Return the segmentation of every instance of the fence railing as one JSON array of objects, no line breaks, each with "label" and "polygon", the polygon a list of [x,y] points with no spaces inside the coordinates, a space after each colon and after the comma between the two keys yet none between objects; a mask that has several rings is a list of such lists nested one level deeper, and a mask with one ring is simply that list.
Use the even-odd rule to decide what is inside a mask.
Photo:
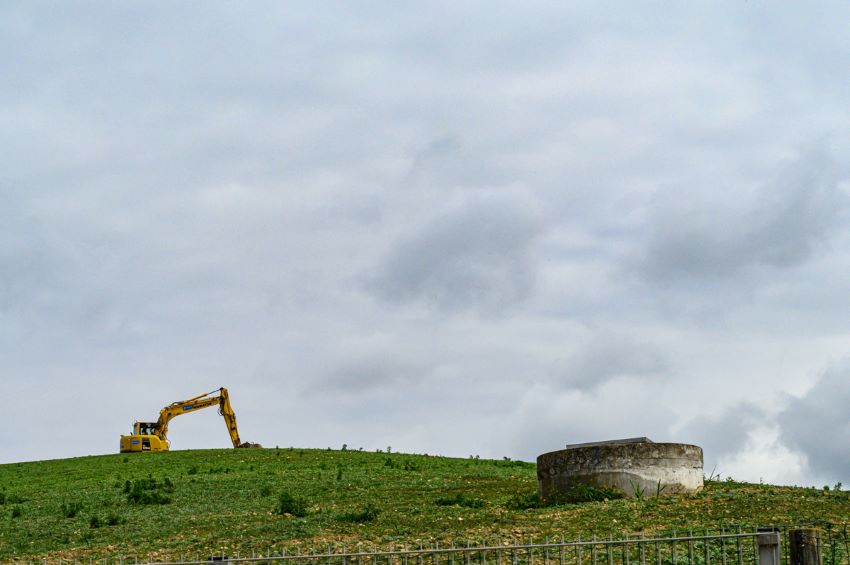
[{"label": "fence railing", "polygon": [[[155,558],[143,556],[57,562],[63,564],[131,565],[135,564],[166,565],[195,565],[215,563],[274,565],[792,565],[788,528],[767,528],[745,531],[737,527],[733,530],[723,529],[698,533],[692,532],[651,537],[595,538],[570,541],[546,541],[535,543],[472,544],[410,548],[406,546],[376,550],[365,550],[360,546],[350,549],[342,546],[306,551],[298,548],[276,552],[255,550],[248,555],[220,555],[183,554]],[[820,527],[820,565],[850,565],[850,538],[847,524],[828,524]],[[47,565],[47,561],[19,561],[17,565]]]}]

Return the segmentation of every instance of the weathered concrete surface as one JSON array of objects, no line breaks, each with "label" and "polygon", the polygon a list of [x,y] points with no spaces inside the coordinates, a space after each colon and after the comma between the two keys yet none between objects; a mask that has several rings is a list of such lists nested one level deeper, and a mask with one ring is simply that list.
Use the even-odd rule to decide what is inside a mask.
[{"label": "weathered concrete surface", "polygon": [[539,484],[539,493],[544,500],[553,499],[566,492],[576,483],[616,488],[630,498],[641,492],[646,496],[655,496],[657,492],[665,494],[696,492],[703,488],[703,453],[701,447],[686,444],[649,442],[645,443],[628,443],[598,444],[561,450],[543,454],[537,458],[537,473]]},{"label": "weathered concrete surface", "polygon": [[648,437],[635,437],[633,438],[629,438],[612,440],[608,440],[574,444],[567,444],[565,449],[571,449],[581,447],[588,447],[602,445],[634,443],[654,443]]}]

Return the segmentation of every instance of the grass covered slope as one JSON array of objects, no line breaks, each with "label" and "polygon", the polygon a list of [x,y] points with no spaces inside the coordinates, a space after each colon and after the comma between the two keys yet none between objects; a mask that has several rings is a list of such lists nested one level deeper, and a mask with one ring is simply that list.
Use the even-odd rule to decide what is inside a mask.
[{"label": "grass covered slope", "polygon": [[703,493],[636,500],[612,500],[539,508],[533,507],[537,483],[534,464],[522,462],[447,458],[434,456],[302,449],[254,449],[189,451],[117,455],[0,465],[0,561],[43,556],[70,558],[136,554],[165,556],[262,551],[294,546],[309,547],[404,544],[411,545],[465,541],[526,541],[530,538],[591,536],[746,524],[750,525],[809,523],[813,521],[846,521],[850,515],[850,492],[727,482],[708,482]]}]

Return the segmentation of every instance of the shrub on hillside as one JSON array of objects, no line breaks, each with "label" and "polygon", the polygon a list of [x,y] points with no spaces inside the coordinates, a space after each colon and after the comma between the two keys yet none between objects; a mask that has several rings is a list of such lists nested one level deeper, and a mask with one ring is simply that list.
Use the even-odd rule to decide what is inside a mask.
[{"label": "shrub on hillside", "polygon": [[553,499],[551,504],[570,504],[620,499],[624,497],[624,493],[617,489],[609,487],[594,486],[577,483],[572,486],[568,491],[561,496]]},{"label": "shrub on hillside", "polygon": [[359,510],[357,510],[340,515],[339,519],[342,521],[356,523],[361,523],[370,522],[374,520],[380,515],[381,511],[378,507],[371,503],[368,503]]},{"label": "shrub on hillside", "polygon": [[63,517],[68,518],[72,518],[76,517],[79,512],[83,509],[83,505],[78,502],[70,502],[66,503],[62,503],[60,507],[60,512]]},{"label": "shrub on hillside", "polygon": [[4,492],[0,492],[0,505],[7,504],[18,504],[22,503],[26,501],[26,499],[18,495],[14,494],[8,494]]},{"label": "shrub on hillside", "polygon": [[440,497],[435,499],[434,503],[439,506],[453,506],[455,505],[470,508],[480,508],[484,506],[484,500],[472,497],[467,497],[460,493],[450,497]]},{"label": "shrub on hillside", "polygon": [[124,523],[124,519],[123,519],[119,516],[115,514],[110,514],[106,519],[106,525],[110,526],[114,526],[119,524]]},{"label": "shrub on hillside", "polygon": [[306,498],[293,495],[287,491],[285,491],[280,494],[277,509],[277,513],[282,515],[287,514],[297,517],[302,517],[307,515],[307,509],[309,504]]},{"label": "shrub on hillside", "polygon": [[515,510],[522,510],[567,504],[577,504],[624,498],[624,493],[614,488],[586,485],[578,483],[572,486],[568,491],[557,497],[551,497],[545,501],[541,499],[537,491],[516,494],[505,503],[507,508]]},{"label": "shrub on hillside", "polygon": [[506,506],[508,509],[515,510],[524,510],[542,507],[542,503],[536,490],[525,493],[516,493],[507,501]]},{"label": "shrub on hillside", "polygon": [[166,478],[162,481],[158,481],[154,478],[149,476],[148,478],[134,481],[126,481],[124,491],[127,495],[128,502],[143,505],[162,505],[172,503],[172,498],[165,493],[171,493],[176,489],[170,478]]}]

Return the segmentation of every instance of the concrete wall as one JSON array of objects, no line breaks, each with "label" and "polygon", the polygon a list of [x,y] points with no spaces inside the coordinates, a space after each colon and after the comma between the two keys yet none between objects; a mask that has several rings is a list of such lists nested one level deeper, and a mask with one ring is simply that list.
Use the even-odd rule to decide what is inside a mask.
[{"label": "concrete wall", "polygon": [[637,489],[642,489],[645,496],[655,496],[660,484],[662,494],[694,492],[703,489],[703,453],[700,447],[686,444],[650,443],[599,444],[560,450],[540,455],[537,459],[537,471],[540,495],[544,500],[554,498],[567,491],[576,483],[617,488],[627,496],[634,497]]}]

